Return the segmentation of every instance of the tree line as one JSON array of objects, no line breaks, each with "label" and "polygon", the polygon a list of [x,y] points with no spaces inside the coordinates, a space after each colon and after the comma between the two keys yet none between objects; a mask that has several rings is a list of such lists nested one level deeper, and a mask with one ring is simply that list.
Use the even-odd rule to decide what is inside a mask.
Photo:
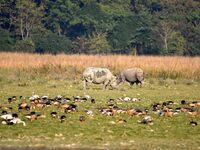
[{"label": "tree line", "polygon": [[0,0],[0,51],[16,51],[44,53],[74,53],[97,54],[108,54],[113,53],[117,54],[166,55],[200,55],[200,0]]}]

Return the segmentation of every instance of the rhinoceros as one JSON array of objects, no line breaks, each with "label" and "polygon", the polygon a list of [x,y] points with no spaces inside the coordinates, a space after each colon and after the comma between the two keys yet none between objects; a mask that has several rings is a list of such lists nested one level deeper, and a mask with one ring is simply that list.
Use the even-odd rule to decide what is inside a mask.
[{"label": "rhinoceros", "polygon": [[142,69],[140,68],[131,68],[129,69],[123,70],[120,74],[118,78],[118,80],[117,84],[124,83],[126,81],[132,85],[135,83],[138,85],[138,84],[142,85],[144,81],[144,73]]},{"label": "rhinoceros", "polygon": [[117,81],[116,76],[113,75],[109,69],[105,68],[89,67],[85,69],[82,75],[84,84],[84,88],[85,90],[88,86],[88,83],[100,84],[104,84],[103,89],[105,89],[109,86],[112,86],[110,87],[115,88],[117,84]]}]

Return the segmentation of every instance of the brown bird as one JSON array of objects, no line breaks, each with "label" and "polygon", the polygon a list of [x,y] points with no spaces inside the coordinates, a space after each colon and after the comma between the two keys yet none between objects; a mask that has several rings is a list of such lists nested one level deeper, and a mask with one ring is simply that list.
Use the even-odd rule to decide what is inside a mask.
[{"label": "brown bird", "polygon": [[121,119],[117,120],[118,125],[119,124],[123,124],[128,122],[127,121],[123,119]]},{"label": "brown bird", "polygon": [[37,116],[35,112],[31,112],[30,114],[25,115],[25,119],[26,118],[32,122],[32,121],[37,120],[38,114]]}]

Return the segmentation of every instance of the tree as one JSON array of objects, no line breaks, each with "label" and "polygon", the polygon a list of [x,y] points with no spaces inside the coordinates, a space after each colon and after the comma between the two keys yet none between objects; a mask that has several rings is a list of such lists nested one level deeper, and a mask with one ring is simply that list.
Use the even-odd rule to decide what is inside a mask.
[{"label": "tree", "polygon": [[32,37],[35,44],[35,52],[42,53],[51,53],[55,54],[60,53],[70,53],[70,51],[72,48],[72,44],[70,40],[66,37],[65,36],[61,36],[55,33],[49,32],[46,31],[45,33],[35,34],[34,33],[33,37]]},{"label": "tree", "polygon": [[25,39],[30,37],[31,33],[33,30],[33,29],[37,28],[41,25],[42,13],[42,9],[41,5],[39,8],[33,0],[16,0],[16,4],[17,12],[15,22],[17,29],[17,33],[18,31],[20,35],[22,40],[26,40]]},{"label": "tree", "polygon": [[174,29],[173,28],[170,22],[169,24],[169,21],[160,21],[160,24],[153,29],[158,33],[158,34],[160,37],[163,44],[162,49],[163,47],[163,52],[161,53],[166,54],[167,54],[168,50],[168,47],[169,39]]},{"label": "tree", "polygon": [[50,0],[45,0],[44,5],[45,3],[45,13],[46,11],[45,18],[45,26],[53,32],[59,34],[57,35],[62,35],[67,34],[67,29],[70,25],[70,22],[72,25],[74,20],[75,20],[78,8],[79,8],[78,2],[77,1],[69,0],[58,0],[54,1]]},{"label": "tree", "polygon": [[102,54],[106,53],[104,54],[110,53],[112,48],[111,47],[108,41],[107,42],[107,37],[106,33],[98,33],[94,34],[90,37],[88,41],[89,43],[89,47],[88,52],[93,54],[97,54],[104,53]]},{"label": "tree", "polygon": [[178,55],[183,55],[185,53],[185,49],[186,41],[183,36],[182,36],[180,32],[172,32],[168,40],[169,40],[168,43],[169,44],[168,51],[167,53],[171,55],[175,54]]},{"label": "tree", "polygon": [[3,26],[3,28],[8,30],[10,33],[11,29],[12,31],[14,27],[14,20],[16,12],[15,4],[15,0],[0,0],[0,24],[2,28]]},{"label": "tree", "polygon": [[12,50],[13,48],[14,43],[14,39],[11,38],[10,35],[9,31],[4,29],[0,28],[0,50],[4,50],[4,51],[8,50]]}]

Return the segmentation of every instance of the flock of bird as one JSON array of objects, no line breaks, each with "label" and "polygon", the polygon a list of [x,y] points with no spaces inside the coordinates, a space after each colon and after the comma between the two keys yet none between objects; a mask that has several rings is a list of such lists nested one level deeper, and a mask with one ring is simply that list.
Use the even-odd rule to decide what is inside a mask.
[{"label": "flock of bird", "polygon": [[[58,108],[57,111],[52,111],[48,114],[53,118],[59,118],[61,123],[65,122],[66,117],[66,113],[79,112],[77,103],[81,103],[83,102],[90,101],[91,105],[95,105],[96,101],[95,99],[88,95],[82,96],[74,96],[71,98],[59,95],[54,98],[50,98],[47,96],[34,95],[29,97],[19,96],[13,96],[8,98],[8,103],[11,105],[7,106],[0,105],[1,114],[0,117],[1,124],[11,125],[18,124],[23,124],[23,126],[26,126],[26,121],[28,120],[31,122],[36,120],[39,118],[46,118],[46,115],[41,115],[35,111],[41,110],[50,106],[54,106],[54,107]],[[174,102],[170,100],[169,101],[165,101],[161,103],[153,103],[149,109],[127,108],[121,108],[117,106],[117,101],[132,102],[143,100],[139,98],[121,97],[116,99],[108,99],[106,107],[98,107],[97,109],[102,115],[109,116],[114,116],[120,114],[126,114],[130,116],[140,116],[143,118],[140,120],[138,120],[138,123],[143,124],[153,125],[153,118],[150,116],[152,113],[158,115],[156,116],[172,117],[181,113],[186,113],[194,118],[200,115],[200,101],[191,101],[181,100],[180,103]],[[93,117],[94,115],[93,110],[85,110],[84,115],[79,116],[79,121],[82,122],[86,120],[85,114]],[[12,103],[16,104],[17,101],[18,103],[16,112],[12,114],[13,110]],[[124,119],[119,119],[118,121],[112,123],[118,123],[120,124],[128,122]],[[194,126],[198,125],[198,123],[192,119],[189,124]],[[23,119],[19,119],[19,113],[24,115]],[[63,112],[64,115],[58,115],[59,111]],[[178,105],[180,107],[174,107]],[[23,113],[26,112],[26,114]]]}]

